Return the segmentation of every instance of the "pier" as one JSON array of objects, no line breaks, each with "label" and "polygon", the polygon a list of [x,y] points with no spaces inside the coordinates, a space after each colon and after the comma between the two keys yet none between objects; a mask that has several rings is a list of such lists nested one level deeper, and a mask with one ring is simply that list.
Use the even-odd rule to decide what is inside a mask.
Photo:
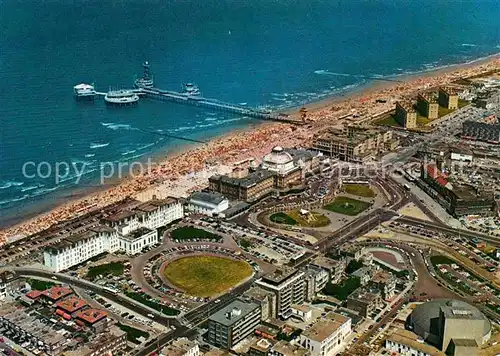
[{"label": "pier", "polygon": [[[129,89],[121,91],[149,99],[168,101],[175,103],[205,108],[210,110],[230,113],[250,118],[275,121],[301,125],[304,121],[291,118],[286,114],[251,108],[241,105],[223,102],[219,100],[202,97],[199,93],[197,87],[189,83],[191,91],[179,92],[159,89],[153,86],[153,79],[150,74],[149,63],[145,62],[143,65],[144,71],[143,77],[136,79],[135,84],[135,89]],[[80,84],[74,87],[75,95],[76,99],[88,98],[96,96],[103,96],[107,102],[111,92],[99,92],[94,89],[93,85],[84,84]],[[122,103],[127,103],[125,98]]]}]

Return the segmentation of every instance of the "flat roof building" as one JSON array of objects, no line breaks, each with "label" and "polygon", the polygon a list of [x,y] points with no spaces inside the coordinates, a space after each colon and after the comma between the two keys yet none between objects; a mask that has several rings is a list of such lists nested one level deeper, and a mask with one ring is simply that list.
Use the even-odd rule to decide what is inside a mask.
[{"label": "flat roof building", "polygon": [[417,113],[413,106],[412,102],[408,101],[398,101],[396,103],[395,116],[395,120],[402,126],[407,129],[413,129],[417,127]]},{"label": "flat roof building", "polygon": [[345,345],[343,344],[344,340],[348,337],[351,332],[351,319],[339,314],[333,313],[329,313],[328,317],[315,323],[309,328],[304,331],[300,336],[299,342],[301,346],[309,350],[313,356],[323,356],[336,355]]},{"label": "flat roof building", "polygon": [[200,214],[211,216],[218,215],[229,208],[229,200],[223,195],[217,192],[194,192],[189,196],[187,204],[187,209],[195,213]]},{"label": "flat roof building", "polygon": [[439,105],[445,108],[454,110],[459,108],[458,107],[458,90],[454,88],[450,87],[440,87],[438,93],[438,99]]},{"label": "flat roof building", "polygon": [[209,189],[212,191],[218,192],[231,199],[246,201],[250,202],[255,201],[267,195],[273,191],[276,172],[263,169],[259,169],[246,175],[237,176],[215,175],[209,178]]},{"label": "flat roof building", "polygon": [[255,282],[256,285],[263,289],[271,292],[276,295],[276,315],[281,318],[286,319],[292,315],[291,304],[302,304],[305,299],[305,287],[304,272],[291,268],[279,268],[272,273],[263,277]]},{"label": "flat roof building", "polygon": [[439,115],[439,105],[437,101],[435,93],[427,92],[423,92],[425,93],[420,93],[417,97],[417,109],[421,114],[429,119],[437,119]]},{"label": "flat roof building", "polygon": [[236,300],[209,317],[208,322],[208,342],[213,345],[225,349],[231,349],[237,344],[250,335],[254,333],[255,329],[261,321],[261,313],[259,305],[252,303],[246,303],[240,300]]}]

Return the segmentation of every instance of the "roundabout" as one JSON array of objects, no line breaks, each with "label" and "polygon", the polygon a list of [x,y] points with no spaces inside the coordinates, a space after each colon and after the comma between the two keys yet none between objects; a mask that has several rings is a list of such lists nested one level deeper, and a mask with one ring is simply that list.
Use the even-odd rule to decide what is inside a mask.
[{"label": "roundabout", "polygon": [[183,256],[173,260],[166,261],[160,269],[159,273],[164,281],[187,294],[196,297],[211,297],[222,293],[232,288],[251,277],[254,272],[253,268],[245,261],[229,257],[213,254],[191,254],[193,255]]}]

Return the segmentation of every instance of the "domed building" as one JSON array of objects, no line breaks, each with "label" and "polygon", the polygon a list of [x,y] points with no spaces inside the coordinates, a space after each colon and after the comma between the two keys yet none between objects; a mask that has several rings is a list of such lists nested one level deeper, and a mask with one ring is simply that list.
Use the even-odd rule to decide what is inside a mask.
[{"label": "domed building", "polygon": [[458,350],[466,348],[469,355],[472,349],[476,349],[489,340],[491,333],[491,323],[483,314],[479,309],[467,303],[461,301],[448,299],[439,299],[430,301],[419,305],[415,308],[406,321],[406,328],[412,331],[419,336],[426,342],[449,354],[454,355],[462,354]]},{"label": "domed building", "polygon": [[275,146],[271,152],[264,157],[261,166],[264,169],[277,173],[276,178],[276,187],[280,189],[285,187],[290,184],[302,180],[302,169],[299,165],[295,163],[294,157],[279,146]]}]

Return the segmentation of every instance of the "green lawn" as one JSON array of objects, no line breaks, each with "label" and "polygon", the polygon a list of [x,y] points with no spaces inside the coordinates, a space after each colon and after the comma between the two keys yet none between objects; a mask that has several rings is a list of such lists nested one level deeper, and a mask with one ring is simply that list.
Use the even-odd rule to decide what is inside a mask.
[{"label": "green lawn", "polygon": [[127,291],[129,292],[125,292],[125,295],[130,298],[134,300],[160,312],[166,315],[177,315],[180,313],[179,310],[163,305],[154,300],[147,299],[146,294],[142,293],[138,293]]},{"label": "green lawn", "polygon": [[296,221],[299,226],[308,227],[322,227],[326,226],[330,224],[330,220],[325,215],[312,211],[305,215],[300,214],[300,210],[293,210],[285,213],[290,217]]},{"label": "green lawn", "polygon": [[449,258],[445,256],[439,255],[435,256],[431,256],[430,260],[433,265],[436,266],[439,264],[446,264],[450,265],[451,264],[456,263],[456,262]]},{"label": "green lawn", "polygon": [[171,283],[188,294],[193,296],[204,297],[212,296],[226,291],[246,278],[253,274],[253,269],[247,262],[218,256],[190,256],[180,258],[167,264],[162,272],[167,279]]},{"label": "green lawn", "polygon": [[297,221],[285,213],[281,212],[277,212],[279,213],[275,213],[270,216],[270,221],[275,222],[273,223],[292,225],[297,225]]},{"label": "green lawn", "polygon": [[470,104],[470,102],[466,100],[460,99],[458,99],[458,107],[461,108],[466,106]]},{"label": "green lawn", "polygon": [[89,268],[87,275],[88,278],[92,280],[96,278],[96,277],[100,275],[104,276],[111,275],[115,276],[119,276],[123,275],[124,270],[124,266],[122,262],[112,262],[110,263],[92,267]]},{"label": "green lawn", "polygon": [[338,284],[334,284],[328,283],[322,291],[325,295],[329,295],[334,297],[342,301],[346,300],[348,296],[358,288],[360,287],[361,283],[359,278],[352,276]]},{"label": "green lawn", "polygon": [[52,287],[56,284],[55,283],[44,281],[33,279],[27,279],[26,282],[30,285],[33,290],[36,290],[43,291]]},{"label": "green lawn", "polygon": [[368,198],[372,198],[376,195],[369,185],[357,184],[345,184],[344,186],[343,184],[343,189],[346,193],[359,196],[362,197]]},{"label": "green lawn", "polygon": [[123,331],[127,333],[127,339],[132,342],[136,344],[140,343],[137,339],[141,337],[143,337],[146,339],[150,338],[149,337],[149,333],[146,332],[132,327],[130,326],[119,323],[117,323],[117,326]]},{"label": "green lawn", "polygon": [[222,239],[222,237],[205,230],[198,228],[190,226],[183,226],[178,228],[171,231],[170,236],[172,239],[181,241],[183,240],[202,239],[206,239],[218,241]]},{"label": "green lawn", "polygon": [[396,121],[395,116],[396,115],[388,115],[388,116],[376,121],[375,124],[378,125],[390,126],[399,127],[403,127]]},{"label": "green lawn", "polygon": [[369,208],[372,204],[367,202],[357,200],[342,196],[339,196],[331,203],[324,206],[324,209],[334,212],[346,215],[353,216],[357,215],[363,211]]}]

